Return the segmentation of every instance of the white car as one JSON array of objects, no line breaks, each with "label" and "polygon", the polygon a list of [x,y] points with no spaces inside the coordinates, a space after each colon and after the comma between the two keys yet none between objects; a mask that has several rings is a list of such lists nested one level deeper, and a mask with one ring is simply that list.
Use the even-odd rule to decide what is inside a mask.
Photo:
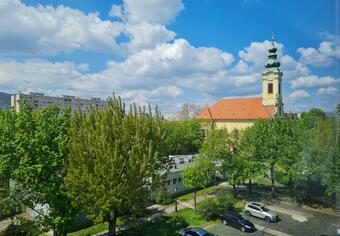
[{"label": "white car", "polygon": [[256,203],[247,203],[244,210],[246,215],[249,216],[253,216],[258,217],[264,219],[268,222],[274,222],[279,220],[279,216],[277,213],[270,210],[263,205]]}]

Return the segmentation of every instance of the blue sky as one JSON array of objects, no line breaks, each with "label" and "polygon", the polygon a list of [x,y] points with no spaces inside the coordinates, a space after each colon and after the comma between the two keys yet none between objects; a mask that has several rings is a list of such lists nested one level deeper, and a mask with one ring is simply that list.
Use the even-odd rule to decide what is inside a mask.
[{"label": "blue sky", "polygon": [[284,103],[286,111],[302,111],[316,106],[328,111],[334,109],[339,100],[340,79],[339,72],[340,47],[339,28],[339,1],[334,0],[284,1],[254,0],[126,0],[122,1],[66,0],[0,0],[0,61],[0,91],[11,93],[37,91],[52,95],[73,94],[83,97],[97,96],[105,98],[114,91],[126,101],[141,104],[158,104],[164,113],[175,114],[183,103],[187,102],[202,105],[211,104],[223,97],[248,96],[261,96],[261,75],[272,33],[275,34],[283,74]]}]

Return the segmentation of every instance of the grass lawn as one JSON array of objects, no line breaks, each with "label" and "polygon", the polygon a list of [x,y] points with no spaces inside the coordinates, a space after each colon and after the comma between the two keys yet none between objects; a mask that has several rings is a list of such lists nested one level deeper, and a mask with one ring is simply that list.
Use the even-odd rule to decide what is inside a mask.
[{"label": "grass lawn", "polygon": [[104,231],[108,229],[108,224],[106,221],[105,223],[101,223],[87,228],[76,232],[66,234],[69,236],[86,236],[97,233]]},{"label": "grass lawn", "polygon": [[187,222],[190,226],[201,226],[203,227],[208,225],[217,223],[219,222],[218,220],[212,221],[208,221],[203,218],[199,215],[195,213],[193,209],[186,208],[177,212],[171,213],[170,216],[177,217],[175,216],[183,217]]},{"label": "grass lawn", "polygon": [[[225,187],[219,185],[215,185],[210,187],[197,191],[197,197],[200,196],[207,194],[211,194],[215,193],[219,190]],[[194,198],[194,193],[192,192],[193,193],[186,194],[179,197],[177,199],[181,201],[188,201]]]}]

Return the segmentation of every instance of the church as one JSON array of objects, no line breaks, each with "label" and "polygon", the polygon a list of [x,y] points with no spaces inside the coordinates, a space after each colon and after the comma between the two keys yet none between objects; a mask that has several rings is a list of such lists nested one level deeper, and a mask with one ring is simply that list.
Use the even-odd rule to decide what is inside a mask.
[{"label": "church", "polygon": [[272,37],[272,42],[270,47],[268,50],[269,53],[267,62],[265,64],[265,68],[262,74],[262,97],[231,98],[222,99],[218,101],[213,105],[205,108],[197,114],[196,118],[198,119],[211,120],[218,129],[226,129],[230,131],[234,129],[243,129],[253,125],[254,122],[259,119],[268,119],[274,116],[284,116],[281,87],[283,73],[279,70],[280,64],[277,58],[277,49],[275,46],[274,37]]}]

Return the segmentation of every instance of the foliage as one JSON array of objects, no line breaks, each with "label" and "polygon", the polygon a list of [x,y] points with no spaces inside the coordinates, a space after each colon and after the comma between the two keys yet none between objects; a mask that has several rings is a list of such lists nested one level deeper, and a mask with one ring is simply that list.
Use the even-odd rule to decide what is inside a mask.
[{"label": "foliage", "polygon": [[164,144],[167,148],[167,153],[172,155],[181,154],[188,154],[197,153],[200,148],[202,143],[204,139],[204,130],[203,132],[201,121],[196,119],[189,119],[191,120],[179,121],[169,121],[165,122],[165,128],[166,136]]},{"label": "foliage", "polygon": [[113,97],[108,99],[108,103],[102,110],[93,110],[87,116],[79,112],[73,117],[70,130],[70,159],[65,180],[68,195],[72,200],[74,205],[88,212],[89,216],[97,222],[104,221],[109,221],[109,235],[114,235],[117,216],[129,212],[134,212],[143,207],[150,197],[151,191],[155,189],[160,179],[159,175],[161,170],[167,166],[168,162],[163,145],[164,133],[163,126],[163,120],[157,109],[153,115],[150,108],[148,113],[144,108],[138,108],[133,104],[127,112],[120,98]]},{"label": "foliage", "polygon": [[0,220],[7,218],[13,218],[15,215],[20,213],[22,208],[22,205],[18,203],[20,202],[14,200],[11,198],[8,198],[0,200]]},{"label": "foliage", "polygon": [[201,216],[207,220],[213,220],[217,218],[218,216],[226,211],[231,211],[235,210],[236,199],[231,195],[229,191],[225,190],[222,190],[217,194],[216,198],[211,198],[198,204],[198,212]]},{"label": "foliage", "polygon": [[199,188],[203,188],[208,186],[208,184],[212,181],[215,174],[215,167],[213,163],[210,159],[203,156],[197,156],[193,162],[193,163],[186,165],[188,166],[184,169],[182,174],[183,180],[184,185],[188,188],[190,188],[194,189],[194,201],[195,211],[196,209],[196,193]]},{"label": "foliage", "polygon": [[34,222],[23,218],[20,218],[16,220],[20,222],[18,222],[10,224],[5,231],[0,233],[0,236],[36,236],[41,234],[41,230],[39,228]]},{"label": "foliage", "polygon": [[275,189],[275,170],[278,166],[285,174],[285,178],[283,179],[285,183],[291,184],[295,177],[296,172],[295,167],[297,160],[300,146],[299,143],[300,132],[298,126],[298,122],[295,120],[279,118],[278,116],[267,120],[258,120],[252,127],[248,128],[251,129],[250,134],[254,136],[250,138],[252,154],[255,160],[262,160],[262,163],[268,167],[270,171],[270,176],[272,183],[272,195],[274,195]]},{"label": "foliage", "polygon": [[302,149],[299,156],[299,160],[297,164],[297,181],[317,181],[326,186],[326,193],[330,196],[335,194],[339,175],[338,171],[340,164],[338,159],[339,153],[339,121],[338,119],[326,117],[325,113],[318,109],[311,109],[310,111],[302,114],[302,118],[300,122],[302,133]]},{"label": "foliage", "polygon": [[66,227],[72,219],[75,212],[71,205],[69,200],[63,192],[62,186],[64,177],[66,173],[64,166],[68,158],[68,132],[71,114],[69,109],[61,110],[55,105],[39,110],[33,110],[32,106],[24,101],[22,101],[20,111],[17,115],[13,110],[2,112],[0,126],[0,140],[2,138],[0,156],[0,176],[8,180],[11,179],[15,181],[16,188],[12,190],[13,193],[11,197],[17,201],[33,209],[38,204],[48,206],[43,210],[37,211],[38,215],[37,221],[46,229],[53,229],[57,235],[64,233]]},{"label": "foliage", "polygon": [[156,202],[157,204],[168,205],[174,202],[174,200],[171,196],[170,194],[165,187],[161,187],[159,191],[157,192],[156,197]]},{"label": "foliage", "polygon": [[119,235],[124,236],[156,236],[160,235],[167,236],[171,236],[178,235],[178,232],[180,229],[188,226],[188,223],[180,216],[163,216],[150,221],[144,222],[134,225],[130,227],[126,230],[122,231]]},{"label": "foliage", "polygon": [[202,146],[201,153],[211,159],[216,163],[218,167],[218,171],[223,175],[228,175],[228,182],[232,185],[234,190],[234,194],[236,194],[236,184],[240,182],[240,180],[244,179],[244,172],[243,174],[244,166],[244,159],[241,158],[240,151],[240,138],[241,134],[238,130],[234,130],[230,133],[227,132],[227,130],[211,130],[207,138]]}]

